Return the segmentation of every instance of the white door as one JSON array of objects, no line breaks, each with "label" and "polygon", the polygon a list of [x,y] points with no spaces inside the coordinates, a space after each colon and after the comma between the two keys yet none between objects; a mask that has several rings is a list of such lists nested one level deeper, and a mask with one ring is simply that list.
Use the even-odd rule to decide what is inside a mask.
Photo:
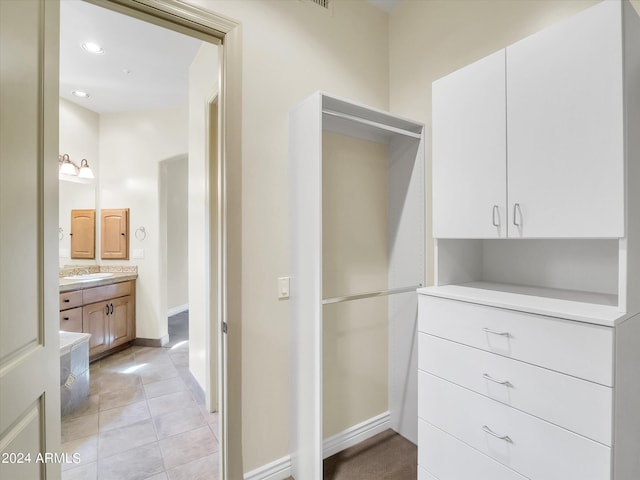
[{"label": "white door", "polygon": [[433,234],[435,238],[497,238],[506,237],[506,117],[505,94],[505,51],[501,50],[434,82],[432,91],[433,211]]},{"label": "white door", "polygon": [[620,2],[605,1],[558,25],[527,38],[507,48],[507,114],[508,136],[509,237],[624,237],[624,180],[621,7]]},{"label": "white door", "polygon": [[58,312],[58,255],[57,251],[58,195],[57,175],[58,73],[58,3],[54,0],[0,0],[0,198],[0,334],[0,479],[60,479],[60,459],[43,455],[60,451],[60,416]]}]

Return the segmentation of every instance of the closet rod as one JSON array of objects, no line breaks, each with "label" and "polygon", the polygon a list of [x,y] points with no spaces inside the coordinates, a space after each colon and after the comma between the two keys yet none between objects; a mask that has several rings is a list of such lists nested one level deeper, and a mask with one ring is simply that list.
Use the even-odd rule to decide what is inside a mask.
[{"label": "closet rod", "polygon": [[332,116],[359,123],[386,131],[400,134],[414,138],[419,139],[421,138],[421,134],[417,133],[404,129],[377,122],[354,116],[326,109],[324,109],[321,111],[325,114]]},{"label": "closet rod", "polygon": [[367,298],[380,296],[384,296],[414,291],[418,288],[422,287],[422,284],[417,284],[417,285],[371,292],[346,296],[336,297],[327,298],[322,300],[323,305],[336,303]]}]

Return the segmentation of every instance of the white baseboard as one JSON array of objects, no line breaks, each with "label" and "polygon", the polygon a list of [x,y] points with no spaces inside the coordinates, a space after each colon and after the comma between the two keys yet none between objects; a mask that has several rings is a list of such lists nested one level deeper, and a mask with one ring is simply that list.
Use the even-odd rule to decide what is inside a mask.
[{"label": "white baseboard", "polygon": [[244,474],[244,480],[282,480],[288,478],[291,474],[291,459],[288,455],[275,461]]},{"label": "white baseboard", "polygon": [[[326,458],[372,437],[390,428],[390,414],[387,410],[387,412],[371,418],[363,422],[324,440],[323,443],[323,458]],[[244,480],[281,480],[285,479],[291,475],[291,456],[285,456],[275,461],[244,474]]]},{"label": "white baseboard", "polygon": [[185,304],[170,308],[168,310],[167,316],[172,316],[177,314],[188,310],[189,309],[189,305],[188,304]]},{"label": "white baseboard", "polygon": [[323,443],[323,458],[326,458],[372,437],[390,428],[390,414],[387,410],[387,412],[371,418],[365,421],[324,440]]}]

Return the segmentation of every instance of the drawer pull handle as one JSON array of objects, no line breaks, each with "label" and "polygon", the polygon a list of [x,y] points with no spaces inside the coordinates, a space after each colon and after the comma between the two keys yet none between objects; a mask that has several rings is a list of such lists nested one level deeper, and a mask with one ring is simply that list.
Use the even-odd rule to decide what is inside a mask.
[{"label": "drawer pull handle", "polygon": [[509,332],[500,332],[492,330],[488,328],[483,328],[483,331],[487,333],[502,336],[509,337],[511,336]]},{"label": "drawer pull handle", "polygon": [[488,426],[484,425],[482,428],[483,431],[488,434],[492,436],[501,440],[503,440],[510,443],[514,443],[513,442],[509,436],[505,435],[500,435],[492,431]]},{"label": "drawer pull handle", "polygon": [[67,321],[71,318],[66,316],[62,318],[64,319],[63,320]]},{"label": "drawer pull handle", "polygon": [[509,387],[513,387],[513,386],[509,381],[505,380],[504,381],[496,379],[492,377],[488,374],[487,373],[483,373],[482,377],[492,382]]},{"label": "drawer pull handle", "polygon": [[495,227],[499,227],[500,226],[499,213],[499,208],[498,204],[493,206],[492,217],[492,222]]},{"label": "drawer pull handle", "polygon": [[67,298],[62,301],[65,303],[69,303],[70,301],[71,300]]}]

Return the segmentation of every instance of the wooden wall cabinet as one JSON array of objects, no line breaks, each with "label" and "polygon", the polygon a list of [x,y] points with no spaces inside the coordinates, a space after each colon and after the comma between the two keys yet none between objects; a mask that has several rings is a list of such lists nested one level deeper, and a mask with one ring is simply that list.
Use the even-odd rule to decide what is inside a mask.
[{"label": "wooden wall cabinet", "polygon": [[115,260],[129,260],[129,208],[123,209],[101,209],[101,258]]},{"label": "wooden wall cabinet", "polygon": [[111,353],[135,339],[135,281],[127,281],[107,285],[68,292],[60,294],[60,329],[64,331],[72,331],[90,333],[91,337],[89,341],[89,355],[91,361]]},{"label": "wooden wall cabinet", "polygon": [[70,257],[73,259],[95,259],[95,209],[78,209],[76,210],[71,210],[71,226]]}]

